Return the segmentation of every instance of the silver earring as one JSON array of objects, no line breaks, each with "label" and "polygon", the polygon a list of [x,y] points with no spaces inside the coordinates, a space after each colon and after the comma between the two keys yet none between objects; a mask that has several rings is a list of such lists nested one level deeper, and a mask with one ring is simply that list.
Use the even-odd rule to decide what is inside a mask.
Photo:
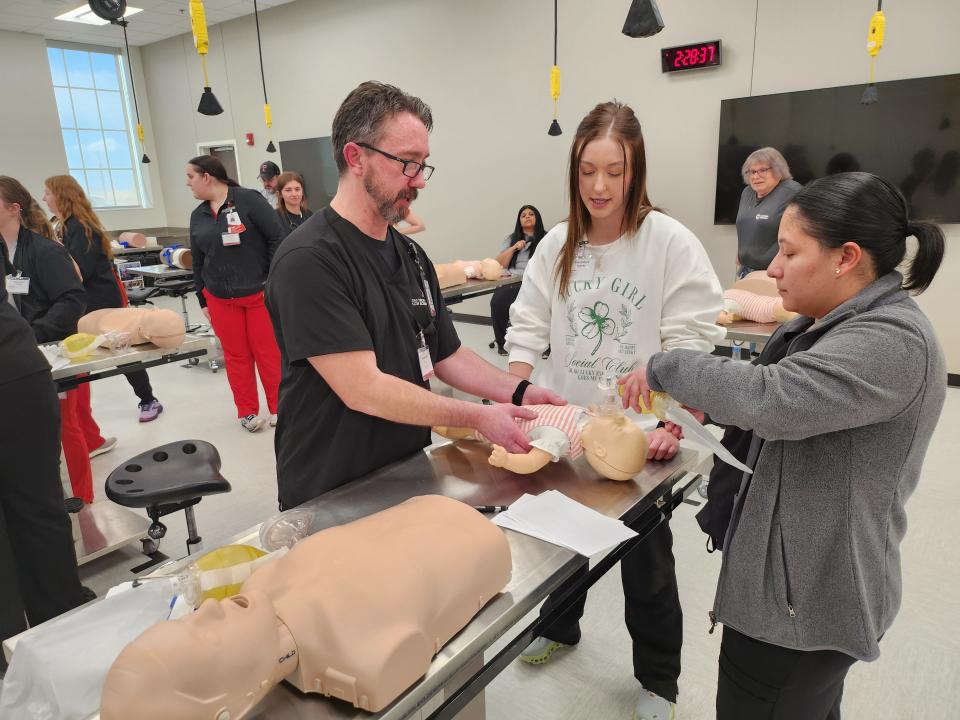
[{"label": "silver earring", "polygon": [[835,274],[838,275],[840,274],[840,269],[838,266],[835,271]]}]

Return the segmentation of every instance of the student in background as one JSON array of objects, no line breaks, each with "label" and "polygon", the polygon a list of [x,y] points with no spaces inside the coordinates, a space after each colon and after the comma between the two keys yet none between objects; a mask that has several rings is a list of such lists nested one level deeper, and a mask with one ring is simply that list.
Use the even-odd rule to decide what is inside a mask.
[{"label": "student in background", "polygon": [[284,237],[301,224],[314,213],[307,207],[307,200],[303,176],[296,172],[288,171],[282,173],[278,176],[276,185],[279,198],[277,211],[284,229]]}]

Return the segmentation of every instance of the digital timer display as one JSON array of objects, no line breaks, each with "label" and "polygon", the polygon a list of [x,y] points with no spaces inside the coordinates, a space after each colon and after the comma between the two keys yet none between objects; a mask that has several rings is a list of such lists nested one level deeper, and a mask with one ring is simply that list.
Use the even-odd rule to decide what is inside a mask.
[{"label": "digital timer display", "polygon": [[666,73],[706,67],[717,66],[721,65],[721,40],[716,40],[669,48],[661,49],[662,72]]}]

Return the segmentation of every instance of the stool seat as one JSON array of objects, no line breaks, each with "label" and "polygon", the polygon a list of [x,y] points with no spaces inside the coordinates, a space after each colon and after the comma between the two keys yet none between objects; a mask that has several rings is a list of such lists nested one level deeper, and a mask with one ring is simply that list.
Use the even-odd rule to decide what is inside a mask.
[{"label": "stool seat", "polygon": [[230,492],[230,483],[220,474],[221,460],[218,452],[212,444],[201,440],[184,440],[159,446],[131,458],[112,471],[106,480],[105,489],[109,499],[123,506],[142,508],[158,504],[179,503],[218,493]]},{"label": "stool seat", "polygon": [[147,304],[150,298],[156,295],[158,291],[153,287],[146,287],[142,288],[131,288],[127,289],[127,293],[128,301],[131,306],[135,306]]}]

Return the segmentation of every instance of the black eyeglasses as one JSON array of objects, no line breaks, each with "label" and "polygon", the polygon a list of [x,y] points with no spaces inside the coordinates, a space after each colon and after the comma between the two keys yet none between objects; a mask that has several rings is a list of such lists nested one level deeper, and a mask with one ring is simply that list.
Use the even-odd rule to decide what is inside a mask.
[{"label": "black eyeglasses", "polygon": [[402,174],[407,177],[414,178],[422,171],[424,181],[429,180],[435,170],[434,166],[423,164],[410,160],[406,160],[386,152],[369,144],[362,142],[358,142],[357,145],[366,149],[374,151],[392,160],[399,162],[403,165]]}]

